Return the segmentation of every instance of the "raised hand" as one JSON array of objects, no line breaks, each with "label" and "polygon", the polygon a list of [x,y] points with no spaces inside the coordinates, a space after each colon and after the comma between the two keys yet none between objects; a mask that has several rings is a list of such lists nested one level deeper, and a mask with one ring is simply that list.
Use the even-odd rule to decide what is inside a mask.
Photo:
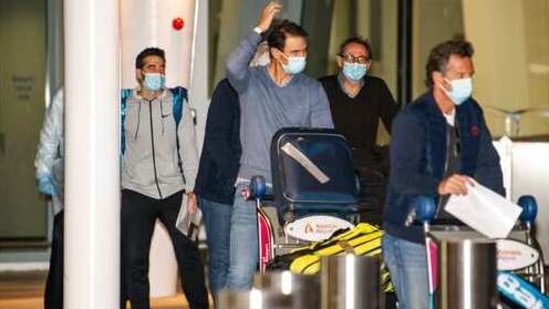
[{"label": "raised hand", "polygon": [[276,1],[270,1],[265,7],[261,13],[258,23],[257,28],[258,26],[261,30],[263,32],[267,31],[271,25],[272,22],[276,14],[281,10],[282,6],[281,4],[280,4]]}]

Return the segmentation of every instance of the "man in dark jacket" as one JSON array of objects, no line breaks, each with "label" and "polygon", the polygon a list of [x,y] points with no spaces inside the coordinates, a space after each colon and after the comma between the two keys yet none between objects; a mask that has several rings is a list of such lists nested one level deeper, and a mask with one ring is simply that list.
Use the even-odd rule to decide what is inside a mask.
[{"label": "man in dark jacket", "polygon": [[205,222],[208,249],[209,283],[215,301],[218,292],[225,287],[229,264],[230,227],[235,190],[235,183],[238,172],[241,153],[240,136],[240,107],[237,93],[230,84],[227,79],[223,79],[215,88],[208,111],[204,142],[195,187],[195,192],[199,198],[199,206],[203,213]]},{"label": "man in dark jacket", "polygon": [[428,91],[406,107],[394,120],[390,152],[391,160],[391,168],[387,198],[384,211],[384,227],[383,252],[385,261],[389,268],[399,301],[399,308],[429,308],[427,264],[422,227],[408,224],[411,207],[418,196],[429,196],[437,201],[439,213],[444,215],[444,208],[449,196],[467,194],[467,186],[472,185],[472,179],[504,196],[502,176],[498,155],[494,147],[479,104],[472,98],[473,50],[471,44],[465,41],[448,41],[438,45],[431,51],[426,68]]}]

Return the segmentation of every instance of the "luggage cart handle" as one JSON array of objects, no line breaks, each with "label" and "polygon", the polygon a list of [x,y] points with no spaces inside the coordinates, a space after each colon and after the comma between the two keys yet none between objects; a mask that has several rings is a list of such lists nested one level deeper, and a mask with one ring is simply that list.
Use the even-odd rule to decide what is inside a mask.
[{"label": "luggage cart handle", "polygon": [[517,204],[522,207],[522,212],[520,216],[520,220],[525,223],[528,224],[532,224],[535,220],[537,216],[538,208],[538,206],[536,200],[533,196],[529,195],[523,195],[518,199]]},{"label": "luggage cart handle", "polygon": [[261,201],[259,200],[268,201],[273,201],[273,194],[267,194],[267,184],[265,178],[259,175],[252,177],[248,186],[244,189],[242,194],[246,200],[252,200]]},{"label": "luggage cart handle", "polygon": [[415,200],[412,206],[406,221],[406,225],[410,225],[416,222],[422,223],[425,235],[425,244],[427,263],[428,279],[429,301],[429,309],[435,308],[435,304],[434,295],[436,287],[436,282],[431,252],[433,245],[432,240],[428,237],[429,229],[429,223],[435,218],[437,209],[434,198],[430,196],[418,196]]},{"label": "luggage cart handle", "polygon": [[[436,214],[436,205],[433,197],[427,196],[418,196],[415,200],[412,206],[406,221],[406,225],[410,225],[415,222],[426,223],[432,222]],[[520,220],[528,225],[533,223],[537,217],[538,207],[536,199],[530,195],[522,195],[516,203],[523,208],[520,218]]]},{"label": "luggage cart handle", "polygon": [[424,226],[428,225],[435,217],[436,213],[436,205],[433,197],[427,196],[418,196],[413,203],[408,216],[405,225],[408,226],[413,224],[416,222],[423,223]]}]

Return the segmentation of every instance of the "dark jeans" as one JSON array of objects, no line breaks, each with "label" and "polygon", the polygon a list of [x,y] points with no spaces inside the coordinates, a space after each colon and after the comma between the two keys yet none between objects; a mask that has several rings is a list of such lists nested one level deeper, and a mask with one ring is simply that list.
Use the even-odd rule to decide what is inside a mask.
[{"label": "dark jeans", "polygon": [[182,191],[162,200],[157,200],[129,190],[122,190],[121,231],[121,308],[125,308],[126,299],[130,301],[132,309],[150,308],[148,271],[149,267],[149,253],[155,222],[157,218],[166,226],[173,243],[181,279],[181,285],[191,308],[208,308],[208,300],[204,277],[204,271],[198,249],[197,243],[191,241],[182,234],[175,226],[176,219],[181,205]]},{"label": "dark jeans", "polygon": [[49,270],[46,282],[44,300],[44,309],[63,309],[63,242],[64,220],[64,211],[60,211],[54,218],[52,238],[52,242],[50,259]]}]

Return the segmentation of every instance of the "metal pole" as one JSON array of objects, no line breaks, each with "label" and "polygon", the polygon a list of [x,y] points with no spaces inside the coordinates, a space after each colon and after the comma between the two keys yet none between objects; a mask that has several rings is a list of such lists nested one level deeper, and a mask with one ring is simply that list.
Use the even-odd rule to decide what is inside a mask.
[{"label": "metal pole", "polygon": [[446,239],[439,242],[439,260],[438,271],[439,285],[436,300],[436,308],[447,309],[455,309],[496,308],[498,302],[498,298],[496,286],[497,271],[496,252],[496,245],[494,241],[486,240],[468,240]]},{"label": "metal pole", "polygon": [[348,309],[369,308],[383,308],[384,304],[381,301],[380,273],[379,272],[380,262],[377,257],[365,256],[359,256],[349,254],[345,255],[324,257],[321,260],[321,309],[342,308]]},{"label": "metal pole", "polygon": [[413,23],[412,21],[413,13],[412,9],[413,1],[407,0],[398,0],[398,57],[397,61],[398,69],[397,92],[397,100],[401,105],[402,107],[411,101],[412,95],[411,91],[412,61],[412,43]]}]

